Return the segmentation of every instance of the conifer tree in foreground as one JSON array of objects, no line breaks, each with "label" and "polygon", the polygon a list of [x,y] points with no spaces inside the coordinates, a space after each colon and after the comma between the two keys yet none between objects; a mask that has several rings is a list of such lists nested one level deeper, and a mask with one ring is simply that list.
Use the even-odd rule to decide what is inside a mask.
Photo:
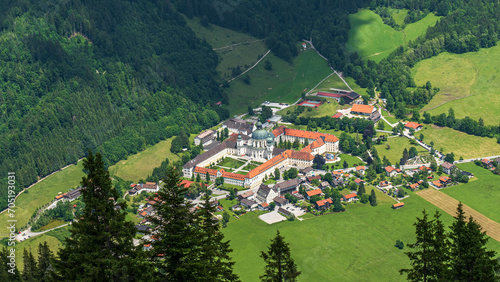
[{"label": "conifer tree in foreground", "polygon": [[31,251],[28,252],[25,248],[23,251],[23,256],[24,266],[22,274],[22,277],[23,281],[28,282],[33,282],[37,281],[36,276],[37,265],[33,255]]},{"label": "conifer tree in foreground", "polygon": [[224,236],[220,229],[219,220],[213,216],[216,211],[215,206],[212,206],[209,200],[210,199],[207,195],[198,213],[197,226],[201,229],[199,234],[200,264],[202,267],[198,279],[201,281],[239,281],[238,276],[233,273],[233,263],[229,255],[232,251],[229,244],[229,241],[223,242]]},{"label": "conifer tree in foreground", "polygon": [[87,174],[81,181],[82,188],[81,193],[85,206],[81,217],[75,220],[70,229],[71,233],[65,244],[58,254],[58,258],[55,265],[61,280],[66,281],[130,281],[147,280],[147,276],[150,272],[140,256],[141,252],[135,249],[132,241],[136,232],[133,223],[125,220],[125,203],[117,205],[115,201],[118,197],[117,191],[113,188],[109,174],[105,167],[100,153],[94,155],[89,150],[89,154],[83,162],[84,169]]},{"label": "conifer tree in foreground", "polygon": [[188,189],[180,185],[180,172],[171,166],[167,168],[167,176],[161,188],[157,194],[159,200],[154,206],[157,215],[148,218],[156,226],[155,235],[159,238],[152,243],[152,253],[159,273],[162,278],[168,281],[197,281],[199,272],[202,267],[198,258],[199,248],[197,248],[198,240],[196,225],[195,215],[192,210],[193,205],[184,198]]},{"label": "conifer tree in foreground", "polygon": [[36,276],[35,276],[38,281],[50,281],[54,280],[54,271],[53,267],[54,255],[50,249],[46,241],[39,244],[38,249],[38,263],[36,272]]},{"label": "conifer tree in foreground", "polygon": [[459,203],[454,223],[450,227],[451,231],[450,236],[451,241],[450,250],[450,280],[471,281],[498,281],[495,271],[498,266],[498,262],[495,258],[495,251],[487,251],[486,246],[488,239],[485,232],[482,232],[482,227],[470,216],[467,222],[463,208],[463,204]]},{"label": "conifer tree in foreground", "polygon": [[414,251],[404,253],[409,257],[410,261],[411,269],[404,269],[400,270],[400,274],[406,273],[408,281],[439,281],[443,280],[446,274],[448,255],[447,246],[448,246],[443,224],[440,220],[440,215],[437,211],[433,220],[428,220],[428,215],[424,209],[422,218],[417,218],[417,222],[414,223],[416,230],[416,242],[413,244],[407,244],[408,247],[414,249]]},{"label": "conifer tree in foreground", "polygon": [[289,244],[284,242],[284,238],[280,234],[278,230],[275,238],[271,240],[271,244],[268,248],[267,252],[262,251],[261,256],[266,263],[265,272],[260,278],[263,281],[296,281],[297,277],[302,273],[299,271],[297,271],[297,266],[292,258],[291,259]]}]

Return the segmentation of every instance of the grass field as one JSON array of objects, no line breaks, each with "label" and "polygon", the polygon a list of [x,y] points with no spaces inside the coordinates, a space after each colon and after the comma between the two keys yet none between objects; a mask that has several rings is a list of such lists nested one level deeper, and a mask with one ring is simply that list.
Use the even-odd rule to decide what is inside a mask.
[{"label": "grass field", "polygon": [[40,231],[43,231],[54,228],[56,227],[68,223],[63,220],[59,219],[55,219],[53,220],[52,220],[46,225],[40,228]]},{"label": "grass field", "polygon": [[349,166],[347,167],[353,167],[356,165],[363,165],[365,164],[363,161],[356,157],[351,155],[345,154],[341,154],[337,157],[340,157],[340,162],[336,162],[334,165],[335,169],[343,169],[343,164],[346,160]]},{"label": "grass field", "polygon": [[[388,138],[388,141],[384,142],[383,144],[374,146],[376,149],[381,160],[385,155],[389,161],[394,165],[399,162],[403,155],[403,152],[406,147],[408,151],[412,146],[416,148],[419,154],[428,154],[428,151],[419,146],[415,145],[411,145],[409,139],[405,137],[397,137],[393,138]],[[428,141],[426,135],[424,141]],[[391,149],[387,149],[387,145],[389,145]]]},{"label": "grass field", "polygon": [[[421,211],[425,208],[429,214],[433,214],[437,208],[421,198],[413,194],[410,198],[404,199],[405,207],[398,210],[392,210],[389,203],[372,207],[368,205],[349,205],[347,212],[311,218],[303,221],[283,222],[269,225],[259,220],[256,214],[249,213],[230,223],[227,228],[223,229],[227,239],[231,240],[231,246],[234,250],[232,257],[236,261],[235,270],[240,276],[242,281],[258,281],[258,276],[263,274],[264,262],[259,256],[261,251],[267,250],[271,238],[275,236],[277,229],[285,237],[285,241],[290,244],[291,254],[298,265],[298,270],[303,272],[298,281],[404,281],[405,277],[399,275],[398,270],[405,267],[409,267],[409,261],[404,253],[407,249],[400,250],[393,246],[398,239],[406,243],[414,242],[415,238],[413,225],[416,216],[421,216]],[[500,243],[490,240],[489,248],[496,251],[500,251]],[[451,224],[452,216],[443,213],[442,219],[447,227]]]},{"label": "grass field", "polygon": [[494,138],[480,137],[471,135],[451,129],[450,128],[427,125],[426,128],[415,134],[419,136],[421,132],[424,136],[424,142],[428,144],[432,141],[434,142],[434,148],[439,150],[443,147],[444,153],[454,152],[456,161],[461,157],[465,159],[485,156],[500,155],[500,146]]},{"label": "grass field", "polygon": [[173,138],[169,138],[145,149],[145,150],[134,155],[129,156],[126,160],[122,160],[109,168],[110,174],[115,175],[125,180],[137,182],[141,179],[144,179],[151,174],[154,168],[160,166],[163,161],[168,157],[171,163],[179,158],[178,156],[170,152],[171,143]]},{"label": "grass field", "polygon": [[334,74],[320,84],[315,88],[314,87],[314,92],[322,91],[326,91],[326,92],[330,91],[331,88],[336,89],[349,90],[345,83],[341,80],[339,76],[335,74]]},{"label": "grass field", "polygon": [[[382,112],[382,116],[389,122],[393,124],[399,122],[399,119],[395,118],[397,117],[391,116],[390,116],[388,112],[382,109],[381,112]],[[387,128],[386,130],[388,130]],[[390,129],[389,130],[390,132]]]},{"label": "grass field", "polygon": [[406,9],[392,9],[390,8],[388,9],[391,16],[395,21],[398,25],[402,26],[404,24],[404,20],[407,14],[408,14],[408,10]]},{"label": "grass field", "polygon": [[435,25],[439,19],[440,17],[437,16],[432,13],[429,13],[422,19],[414,23],[409,24],[405,27],[404,31],[405,37],[405,42],[406,44],[414,40],[420,36],[420,35],[425,34],[426,30],[430,27]]},{"label": "grass field", "polygon": [[417,85],[421,85],[428,81],[432,83],[433,87],[438,87],[441,89],[430,102],[422,111],[427,111],[433,115],[437,115],[441,113],[447,113],[450,107],[454,109],[456,118],[461,118],[468,116],[476,120],[482,117],[486,125],[498,125],[498,115],[492,114],[500,112],[500,97],[497,92],[500,86],[500,81],[498,78],[500,74],[500,46],[496,46],[491,48],[485,49],[475,52],[460,54],[456,54],[442,53],[435,57],[418,62],[412,70]]},{"label": "grass field", "polygon": [[441,191],[458,200],[500,224],[500,207],[498,200],[500,197],[500,176],[494,174],[490,171],[477,166],[473,163],[467,163],[465,164],[459,164],[458,167],[466,171],[473,173],[475,177],[469,183],[442,189]]},{"label": "grass field", "polygon": [[346,44],[346,48],[351,51],[357,51],[360,56],[377,62],[388,56],[389,54],[399,46],[404,44],[404,34],[395,30],[389,26],[384,24],[380,16],[369,10],[364,9],[354,14],[350,14],[349,19],[351,26],[348,35],[348,41]]},{"label": "grass field", "polygon": [[264,59],[270,61],[272,65],[272,71],[264,69],[264,65],[260,64],[247,73],[250,78],[250,84],[248,85],[243,82],[243,78],[236,79],[230,83],[229,94],[229,104],[228,109],[231,115],[246,112],[249,105],[256,107],[266,100],[278,102],[293,103],[301,97],[301,94],[306,92],[313,87],[332,72],[325,61],[311,49],[300,53],[293,61],[293,66],[271,54]]},{"label": "grass field", "polygon": [[229,157],[225,157],[224,160],[219,163],[218,162],[218,166],[220,166],[232,168],[237,168],[243,165],[244,163],[243,161],[237,160]]},{"label": "grass field", "polygon": [[[326,99],[331,102],[329,103],[325,103],[319,107],[317,108],[310,108],[306,107],[306,109],[298,116],[301,117],[316,117],[331,116],[335,114],[338,109],[345,108],[349,107],[349,105],[345,106],[341,106],[333,99]],[[298,107],[303,107],[301,106],[295,105],[282,110],[277,113],[279,115],[283,115],[287,113],[288,112],[292,112]],[[311,111],[308,110],[311,109]]]},{"label": "grass field", "polygon": [[[397,31],[384,23],[381,17],[374,12],[369,10],[363,9],[356,13],[349,15],[351,27],[348,34],[349,38],[346,44],[346,48],[351,51],[356,51],[362,57],[378,62],[387,56],[398,47],[412,40],[425,33],[428,27],[435,25],[439,18],[433,14],[429,14],[424,18],[417,22],[407,25],[403,31]],[[394,10],[392,15],[396,22],[404,22],[405,11],[400,11],[398,15]]]},{"label": "grass field", "polygon": [[[70,189],[78,187],[83,176],[83,163],[80,161],[77,165],[73,165],[48,177],[28,190],[28,193],[23,193],[17,198],[15,210],[17,223],[15,225],[19,228],[27,224],[28,221],[36,210],[43,205],[49,203],[60,192],[66,192]],[[9,236],[6,228],[0,228],[0,238]],[[7,213],[5,212],[0,215],[0,222],[7,223]]]}]

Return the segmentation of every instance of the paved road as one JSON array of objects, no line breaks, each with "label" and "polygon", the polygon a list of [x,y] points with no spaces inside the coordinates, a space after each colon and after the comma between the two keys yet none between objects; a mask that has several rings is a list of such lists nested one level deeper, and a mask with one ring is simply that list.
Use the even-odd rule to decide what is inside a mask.
[{"label": "paved road", "polygon": [[19,241],[23,241],[34,237],[45,233],[56,229],[62,228],[62,227],[70,225],[72,223],[69,223],[62,225],[40,232],[32,232],[30,226],[28,229],[21,233],[16,235],[16,240]]}]

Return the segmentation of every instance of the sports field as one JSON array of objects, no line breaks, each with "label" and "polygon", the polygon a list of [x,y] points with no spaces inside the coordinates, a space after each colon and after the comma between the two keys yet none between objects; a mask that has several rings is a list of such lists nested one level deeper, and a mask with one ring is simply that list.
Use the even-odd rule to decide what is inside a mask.
[{"label": "sports field", "polygon": [[[83,170],[83,164],[81,161],[76,165],[72,165],[61,171],[55,173],[32,187],[28,189],[28,193],[24,192],[17,199],[15,203],[16,225],[19,229],[28,223],[28,221],[37,209],[53,200],[60,192],[64,193],[79,186],[81,180],[84,175]],[[8,230],[4,228],[7,223],[7,219],[8,214],[5,212],[0,215],[0,221],[2,224],[0,230],[0,238],[8,236]]]},{"label": "sports field", "polygon": [[[234,250],[232,257],[236,261],[235,270],[240,276],[242,281],[259,281],[258,276],[263,274],[264,264],[263,260],[259,257],[260,251],[266,250],[271,238],[275,236],[277,229],[285,237],[285,241],[290,243],[291,254],[298,265],[298,270],[303,271],[298,281],[405,281],[404,277],[399,275],[398,270],[409,266],[409,261],[404,252],[409,249],[398,250],[394,245],[397,239],[407,243],[414,242],[415,238],[413,224],[424,208],[432,215],[438,208],[412,193],[412,196],[404,200],[405,207],[398,210],[392,210],[390,203],[372,207],[367,204],[349,205],[346,212],[311,218],[303,221],[283,222],[269,225],[259,220],[256,213],[249,213],[229,224],[227,228],[223,229],[227,239],[231,240],[231,246]],[[441,211],[443,220],[446,226],[450,225],[453,217]],[[489,247],[493,250],[500,251],[500,243],[490,240]]]},{"label": "sports field", "polygon": [[146,177],[150,175],[155,167],[159,167],[164,160],[168,157],[171,163],[179,158],[179,157],[171,152],[170,149],[171,143],[173,138],[169,138],[145,149],[145,150],[133,155],[129,156],[126,160],[122,160],[109,168],[110,174],[115,175],[125,180],[137,182],[141,179],[146,179]]},{"label": "sports field", "polygon": [[500,223],[500,207],[499,203],[500,195],[500,176],[494,174],[490,171],[481,167],[477,166],[473,163],[458,164],[458,167],[466,171],[473,173],[475,177],[471,179],[469,183],[442,189],[442,192],[460,201],[493,220]]},{"label": "sports field", "polygon": [[235,80],[230,83],[229,94],[229,104],[228,109],[231,115],[246,112],[249,104],[253,107],[257,107],[266,100],[287,103],[293,103],[299,99],[303,93],[305,93],[326,77],[332,72],[324,59],[311,50],[307,50],[300,53],[293,61],[293,66],[270,53],[263,61],[268,60],[272,65],[272,70],[266,70],[263,62],[247,73],[250,78],[250,83],[246,84],[242,77]]},{"label": "sports field", "polygon": [[437,150],[443,149],[444,153],[449,153],[453,152],[455,155],[455,160],[459,160],[461,156],[465,159],[496,155],[500,155],[500,144],[496,143],[496,139],[471,135],[445,127],[440,127],[432,125],[425,125],[426,128],[416,133],[415,136],[424,135],[424,142],[429,145],[432,140],[434,143],[434,148]]},{"label": "sports field", "polygon": [[498,125],[498,117],[495,113],[500,112],[500,97],[497,92],[500,86],[500,81],[498,78],[500,74],[500,45],[486,49],[481,49],[480,51],[461,54],[440,53],[440,55],[419,62],[412,70],[417,85],[423,85],[426,81],[430,81],[433,87],[438,87],[441,89],[430,102],[422,111],[427,111],[433,115],[437,115],[441,113],[447,113],[450,107],[454,109],[456,118],[461,118],[468,116],[476,120],[481,117],[486,125]]},{"label": "sports field", "polygon": [[[416,193],[434,205],[438,207],[447,213],[451,215],[455,215],[456,211],[459,201],[453,198],[442,192],[436,190],[432,188],[420,191]],[[494,221],[482,214],[464,204],[463,207],[466,217],[472,216],[482,227],[484,232],[485,230],[489,236],[500,243],[500,223]]]}]

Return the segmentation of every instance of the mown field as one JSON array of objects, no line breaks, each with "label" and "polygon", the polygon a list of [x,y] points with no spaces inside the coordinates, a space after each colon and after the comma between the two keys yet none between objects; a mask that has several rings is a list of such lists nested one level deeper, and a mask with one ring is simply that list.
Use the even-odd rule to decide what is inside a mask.
[{"label": "mown field", "polygon": [[121,160],[116,164],[109,167],[110,174],[115,175],[125,180],[137,182],[141,179],[146,179],[146,177],[150,175],[155,167],[159,167],[164,160],[168,157],[171,162],[177,160],[179,157],[170,151],[171,144],[173,137],[158,143],[134,155],[129,156],[126,160]]},{"label": "mown field", "polygon": [[408,14],[408,10],[406,9],[394,9],[390,8],[388,9],[391,16],[393,18],[397,24],[401,26],[404,25],[404,20],[407,14]]},{"label": "mown field", "polygon": [[465,159],[496,155],[500,155],[500,144],[496,143],[496,139],[484,137],[480,137],[471,135],[445,127],[440,127],[432,125],[426,125],[426,129],[419,131],[416,135],[424,134],[424,143],[429,144],[432,140],[434,143],[434,148],[437,150],[443,149],[444,153],[449,153],[454,152],[456,161],[461,157]]},{"label": "mown field", "polygon": [[456,118],[461,118],[468,116],[476,120],[481,117],[486,125],[498,125],[498,116],[497,114],[500,110],[500,97],[497,92],[500,86],[500,81],[498,78],[500,74],[500,46],[496,46],[488,49],[481,49],[480,51],[461,54],[442,53],[435,57],[424,60],[416,64],[412,71],[417,85],[425,84],[426,81],[430,81],[434,87],[438,87],[441,89],[430,102],[422,111],[426,111],[434,115],[438,115],[442,113],[447,113],[449,108],[454,108]]},{"label": "mown field", "polygon": [[[229,102],[228,109],[231,115],[246,112],[249,104],[253,107],[258,107],[264,100],[287,103],[293,103],[301,97],[302,93],[306,93],[310,89],[331,73],[331,70],[323,59],[312,50],[308,50],[300,53],[293,61],[292,65],[270,54],[258,65],[253,69],[247,73],[250,79],[250,83],[246,84],[241,77],[235,80],[230,83],[229,94]],[[272,70],[265,70],[264,63],[267,59],[272,65]]]},{"label": "mown field", "polygon": [[481,167],[476,166],[474,163],[464,163],[457,166],[466,171],[473,173],[475,177],[468,183],[442,189],[441,191],[458,200],[493,220],[500,223],[500,206],[498,201],[500,198],[500,176],[494,174],[490,171]]},{"label": "mown field", "polygon": [[[16,225],[19,228],[27,224],[34,212],[43,205],[48,203],[52,200],[61,192],[63,193],[79,186],[81,180],[84,175],[83,170],[83,163],[80,161],[77,165],[73,165],[52,175],[30,188],[27,193],[25,192],[18,197],[16,201],[15,213],[17,222]],[[5,212],[0,215],[0,222],[3,222],[2,227],[7,223],[7,213]],[[0,238],[8,236],[8,231],[6,228],[0,228]]]},{"label": "mown field", "polygon": [[260,57],[268,51],[263,41],[251,36],[215,25],[211,25],[208,27],[204,27],[199,23],[199,19],[195,18],[191,19],[186,18],[187,23],[191,29],[195,32],[196,36],[201,39],[205,39],[214,49],[219,57],[219,65],[217,66],[217,70],[220,76],[225,80],[232,78],[232,68],[239,66],[242,71],[248,68],[256,62]]},{"label": "mown field", "polygon": [[[269,225],[259,220],[256,213],[249,213],[230,223],[227,228],[223,230],[227,239],[231,240],[231,246],[234,250],[232,257],[236,261],[235,270],[243,281],[258,281],[264,270],[264,262],[259,256],[261,251],[266,250],[271,238],[275,236],[277,229],[285,237],[285,241],[290,243],[291,253],[298,266],[298,270],[303,271],[298,281],[404,281],[405,277],[399,275],[398,269],[409,267],[409,261],[404,252],[409,249],[398,250],[394,245],[397,239],[407,243],[414,242],[415,238],[413,225],[416,217],[421,215],[421,211],[425,208],[428,213],[433,214],[438,208],[412,193],[411,197],[404,200],[405,207],[398,210],[392,210],[390,202],[373,207],[366,205],[350,205],[346,212],[307,219],[303,221],[285,222]],[[441,211],[443,221],[447,227],[451,224],[452,217]],[[500,243],[490,240],[489,247],[496,251],[500,251]]]},{"label": "mown field", "polygon": [[[350,106],[349,105],[345,106],[341,106],[333,99],[328,99],[326,100],[331,102],[329,103],[325,103],[320,106],[321,107],[315,108],[310,108],[306,107],[304,111],[298,116],[300,117],[315,117],[332,116],[336,113],[338,109],[346,108]],[[301,106],[296,105],[292,106],[277,112],[278,115],[284,115],[289,112],[291,113],[298,107],[303,107]],[[308,110],[311,109],[310,111]]]},{"label": "mown field", "polygon": [[[374,146],[376,149],[380,158],[382,160],[384,156],[394,165],[399,162],[403,155],[403,152],[405,148],[409,151],[410,147],[415,147],[419,154],[428,154],[428,152],[420,146],[416,145],[411,145],[409,139],[405,137],[396,137],[392,138],[388,138],[388,141],[384,142],[383,144]],[[427,137],[423,140],[427,142]],[[387,146],[387,145],[389,145],[389,150]],[[415,134],[418,136],[419,133]]]},{"label": "mown field", "polygon": [[[351,51],[356,51],[362,57],[378,62],[387,56],[399,46],[403,45],[425,33],[428,27],[434,25],[439,18],[433,14],[429,14],[424,18],[417,22],[407,25],[403,31],[396,31],[391,27],[383,23],[382,18],[374,12],[370,10],[363,9],[356,13],[349,15],[351,27],[348,34],[349,38],[346,44],[346,48]],[[400,11],[399,14],[393,11],[392,16],[396,21],[401,23],[404,21],[405,11]]]}]

